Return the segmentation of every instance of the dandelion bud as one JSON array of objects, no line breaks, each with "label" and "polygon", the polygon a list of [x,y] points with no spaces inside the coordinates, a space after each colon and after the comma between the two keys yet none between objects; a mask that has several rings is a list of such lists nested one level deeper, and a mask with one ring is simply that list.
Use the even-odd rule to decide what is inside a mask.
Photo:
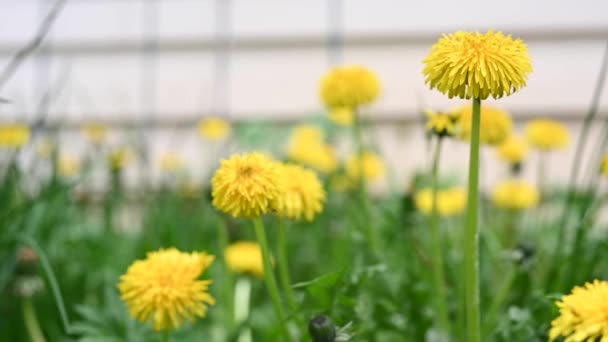
[{"label": "dandelion bud", "polygon": [[327,316],[323,315],[319,315],[310,320],[308,327],[309,332],[312,338],[313,342],[334,342],[336,338],[336,329],[334,324],[331,319]]}]

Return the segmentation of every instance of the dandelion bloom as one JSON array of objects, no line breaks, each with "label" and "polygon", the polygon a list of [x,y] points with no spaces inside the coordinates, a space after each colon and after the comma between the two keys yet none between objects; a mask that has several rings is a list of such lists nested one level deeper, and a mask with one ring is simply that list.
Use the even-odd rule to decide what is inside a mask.
[{"label": "dandelion bloom", "polygon": [[349,126],[353,124],[354,120],[354,113],[352,109],[347,107],[338,107],[330,110],[329,115],[329,119],[334,123],[341,126]]},{"label": "dandelion bloom", "polygon": [[[483,106],[481,109],[480,126],[480,141],[485,144],[492,145],[497,145],[502,143],[511,135],[513,125],[511,117],[507,112],[499,109],[487,106]],[[459,135],[461,139],[469,140],[471,136],[472,122],[472,105],[466,105],[454,111],[458,115]]]},{"label": "dandelion bloom", "polygon": [[115,170],[119,170],[125,167],[130,160],[131,156],[131,153],[129,149],[123,147],[121,148],[117,148],[111,151],[108,157],[108,161],[111,169]]},{"label": "dandelion bloom", "polygon": [[247,241],[239,241],[241,242],[236,242],[228,246],[224,251],[224,259],[229,270],[235,273],[250,274],[260,278],[264,276],[264,269],[261,249],[258,243]]},{"label": "dandelion bloom", "polygon": [[168,152],[162,155],[159,162],[160,169],[166,172],[176,172],[182,170],[184,167],[184,162],[181,156],[175,153]]},{"label": "dandelion bloom", "polygon": [[105,141],[107,137],[108,127],[102,124],[93,122],[86,124],[83,128],[84,134],[89,141],[95,144],[100,144]]},{"label": "dandelion bloom", "polygon": [[52,139],[48,138],[44,138],[39,141],[39,142],[36,147],[36,154],[41,158],[46,158],[44,159],[51,157],[56,148],[56,144]]},{"label": "dandelion bloom", "polygon": [[[440,216],[444,216],[446,217],[460,214],[465,210],[467,198],[465,189],[461,187],[454,187],[448,189],[437,191],[437,210]],[[426,188],[416,193],[414,197],[416,208],[421,212],[428,215],[432,213],[432,207],[433,203],[432,198],[432,189]]]},{"label": "dandelion bloom", "polygon": [[318,126],[312,125],[299,125],[292,131],[287,150],[287,155],[289,159],[296,162],[315,169],[323,173],[330,173],[336,170],[338,163],[333,147],[326,143],[324,132]]},{"label": "dandelion bloom", "polygon": [[231,132],[231,127],[229,123],[225,120],[221,118],[214,117],[210,118],[206,118],[201,120],[198,125],[198,131],[200,136],[209,140],[214,141],[219,141],[223,140],[229,136]]},{"label": "dandelion bloom", "polygon": [[431,89],[436,88],[450,98],[456,97],[469,99],[474,98],[484,100],[490,96],[494,98],[500,98],[513,93],[526,85],[527,77],[532,71],[531,60],[526,46],[521,39],[513,39],[510,35],[506,36],[501,32],[490,30],[484,34],[477,32],[466,32],[460,31],[450,34],[443,35],[432,48],[430,53],[424,61],[425,67],[423,71],[425,82],[430,85]]},{"label": "dandelion bloom", "polygon": [[193,321],[195,317],[205,317],[208,305],[214,304],[214,298],[207,292],[212,280],[202,280],[198,279],[213,261],[214,257],[203,252],[184,253],[174,248],[170,248],[148,253],[145,259],[136,261],[130,265],[126,273],[120,277],[119,288],[122,300],[126,303],[131,316],[142,322],[148,322],[153,321],[154,331],[178,329],[186,319]]},{"label": "dandelion bloom", "polygon": [[257,218],[274,208],[279,194],[279,168],[276,162],[262,154],[253,152],[245,155],[233,155],[229,160],[222,160],[220,168],[216,172],[212,179],[212,189],[213,205],[220,210],[235,217]]},{"label": "dandelion bloom", "polygon": [[23,146],[29,142],[31,134],[29,127],[25,125],[21,124],[0,124],[0,148],[19,148]]},{"label": "dandelion bloom", "polygon": [[320,96],[325,105],[329,108],[344,107],[355,109],[360,106],[370,104],[379,96],[381,89],[380,83],[377,77],[372,71],[365,67],[360,65],[347,65],[335,67],[330,71],[321,79]]},{"label": "dandelion bloom", "polygon": [[600,171],[603,175],[608,176],[608,153],[606,154],[605,154],[602,160],[601,165]]},{"label": "dandelion bloom", "polygon": [[495,189],[493,195],[493,201],[496,206],[501,208],[515,210],[522,210],[532,208],[538,205],[540,197],[538,190],[535,186],[522,180],[508,180],[499,184]]},{"label": "dandelion bloom", "polygon": [[364,152],[362,157],[354,155],[347,161],[346,168],[347,175],[352,179],[359,179],[361,168],[363,171],[364,176],[367,181],[375,181],[383,177],[385,173],[385,165],[380,156],[370,151]]},{"label": "dandelion bloom", "polygon": [[526,124],[525,131],[526,138],[530,145],[540,150],[546,151],[563,148],[567,147],[570,141],[570,136],[568,130],[564,125],[557,121],[549,119],[537,119],[531,121]]},{"label": "dandelion bloom", "polygon": [[604,341],[608,341],[608,282],[596,280],[595,281],[586,283],[583,287],[579,286],[575,287],[570,294],[563,297],[556,304],[559,308],[559,315],[556,319],[552,321],[549,333],[549,340],[554,341],[560,337],[564,337],[564,342]]},{"label": "dandelion bloom", "polygon": [[427,117],[427,121],[426,126],[427,131],[431,132],[440,136],[449,136],[453,135],[456,127],[455,122],[457,118],[453,113],[448,113],[436,112],[428,110],[424,112]]},{"label": "dandelion bloom", "polygon": [[325,192],[321,183],[315,172],[294,164],[280,164],[279,168],[280,170],[281,189],[277,200],[276,211],[277,215],[283,217],[295,220],[299,220],[304,218],[308,221],[312,221],[315,216],[322,211],[326,196]]},{"label": "dandelion bloom", "polygon": [[511,135],[510,137],[497,147],[496,151],[499,157],[503,160],[509,163],[514,164],[518,164],[524,161],[528,154],[528,149],[527,142],[522,137],[515,135]]},{"label": "dandelion bloom", "polygon": [[65,177],[73,177],[77,175],[80,171],[81,166],[80,161],[77,157],[68,154],[64,154],[59,156],[57,166],[57,171],[60,176]]}]

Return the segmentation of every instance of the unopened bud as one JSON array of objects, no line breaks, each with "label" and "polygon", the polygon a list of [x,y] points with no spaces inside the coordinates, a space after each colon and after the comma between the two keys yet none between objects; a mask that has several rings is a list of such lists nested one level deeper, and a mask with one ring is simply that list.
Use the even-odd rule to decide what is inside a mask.
[{"label": "unopened bud", "polygon": [[310,320],[308,327],[310,335],[311,335],[313,342],[334,342],[336,338],[336,329],[334,324],[330,318],[324,315],[319,315]]}]

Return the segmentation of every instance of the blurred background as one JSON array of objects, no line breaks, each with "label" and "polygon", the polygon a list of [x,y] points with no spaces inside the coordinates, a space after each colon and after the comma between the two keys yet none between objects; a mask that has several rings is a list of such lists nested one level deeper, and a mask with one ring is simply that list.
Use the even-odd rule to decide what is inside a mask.
[{"label": "blurred background", "polygon": [[[343,63],[364,64],[376,72],[383,83],[383,94],[377,103],[364,111],[377,147],[393,170],[392,177],[404,187],[412,173],[428,164],[422,109],[447,110],[463,103],[428,89],[422,75],[422,60],[442,32],[495,29],[521,37],[528,45],[535,69],[526,89],[495,104],[511,113],[519,130],[529,118],[550,117],[565,121],[575,138],[590,105],[608,35],[608,2],[599,0],[569,1],[515,1],[490,3],[482,0],[445,1],[351,0],[83,0],[61,1],[42,0],[0,1],[0,81],[0,97],[9,102],[0,104],[0,122],[24,122],[35,125],[33,150],[39,132],[55,132],[62,150],[81,158],[90,153],[80,128],[93,122],[110,126],[109,144],[124,144],[128,141],[145,141],[146,164],[127,167],[128,184],[136,186],[143,173],[154,179],[160,177],[159,161],[167,152],[182,155],[188,172],[195,176],[206,175],[217,162],[218,147],[202,144],[195,127],[201,118],[218,115],[237,126],[249,123],[281,128],[270,132],[278,142],[284,139],[291,124],[324,119],[325,113],[318,97],[318,82],[330,66]],[[463,185],[468,155],[467,145],[457,143],[446,146],[442,168],[459,170]],[[573,147],[551,156],[547,173],[554,183],[567,178]],[[495,160],[494,150],[485,150],[482,183],[488,186],[508,171]],[[51,13],[48,30],[35,50],[7,75],[15,55],[36,37]],[[608,110],[608,89],[604,89],[598,117],[604,121]],[[590,133],[598,136],[600,120]],[[534,179],[532,166],[524,174]]]}]

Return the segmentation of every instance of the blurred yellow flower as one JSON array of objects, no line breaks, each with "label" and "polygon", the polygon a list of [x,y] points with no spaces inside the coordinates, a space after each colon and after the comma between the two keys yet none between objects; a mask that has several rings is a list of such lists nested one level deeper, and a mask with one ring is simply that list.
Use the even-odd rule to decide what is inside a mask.
[{"label": "blurred yellow flower", "polygon": [[602,160],[601,165],[600,171],[603,175],[608,176],[608,153],[606,154],[605,154]]},{"label": "blurred yellow flower", "polygon": [[523,180],[508,180],[501,183],[495,188],[493,196],[493,201],[496,206],[501,208],[515,210],[522,210],[536,207],[538,205],[540,198],[539,192],[535,186]]},{"label": "blurred yellow flower", "polygon": [[465,99],[476,98],[483,100],[491,96],[496,99],[515,92],[526,85],[527,77],[532,71],[531,60],[526,46],[521,39],[513,39],[510,35],[506,36],[501,32],[490,30],[484,34],[477,32],[466,32],[460,31],[450,34],[444,34],[432,48],[430,53],[424,61],[425,67],[423,71],[425,78],[425,83],[429,84],[431,89],[436,88],[450,98],[457,97]]},{"label": "blurred yellow flower", "polygon": [[554,149],[558,149],[567,147],[570,141],[570,136],[568,130],[564,125],[557,121],[549,119],[538,119],[530,121],[526,124],[525,131],[526,138],[530,145],[540,150],[547,151]]},{"label": "blurred yellow flower", "polygon": [[91,143],[98,144],[105,142],[108,132],[108,127],[102,124],[93,122],[87,124],[83,127],[83,131],[85,136]]},{"label": "blurred yellow flower", "polygon": [[334,149],[326,143],[323,131],[318,126],[310,125],[298,125],[292,132],[287,149],[287,157],[291,160],[312,168],[324,173],[331,173],[337,168],[338,164]]},{"label": "blurred yellow flower", "polygon": [[115,170],[119,170],[124,168],[128,164],[132,157],[131,150],[125,147],[119,147],[121,148],[116,148],[112,150],[108,156],[108,161],[111,169]]},{"label": "blurred yellow flower", "polygon": [[59,175],[63,177],[73,177],[78,175],[80,171],[81,164],[79,159],[72,155],[64,154],[59,156],[58,160],[57,169]]},{"label": "blurred yellow flower", "polygon": [[[497,145],[502,143],[511,135],[513,123],[509,114],[505,111],[488,106],[482,106],[481,110],[480,125],[480,142],[489,145]],[[472,125],[472,105],[466,105],[453,111],[458,115],[459,134],[461,139],[470,140]]]},{"label": "blurred yellow flower", "polygon": [[[437,191],[437,210],[440,216],[451,216],[461,214],[466,209],[467,195],[465,189],[461,187],[455,187]],[[432,198],[432,188],[425,188],[416,193],[414,199],[417,208],[421,213],[429,215],[432,213],[432,207],[433,203]]]},{"label": "blurred yellow flower", "polygon": [[430,110],[426,110],[425,113],[428,119],[426,125],[427,131],[432,132],[440,136],[450,136],[454,134],[455,128],[455,123],[457,116],[453,113],[447,113],[437,112]]},{"label": "blurred yellow flower", "polygon": [[330,110],[329,115],[329,119],[334,123],[341,126],[351,126],[354,121],[354,113],[352,109],[348,107],[337,107]]},{"label": "blurred yellow flower", "polygon": [[356,155],[351,156],[347,162],[346,167],[347,176],[352,179],[359,179],[361,167],[362,168],[366,181],[375,181],[383,177],[385,173],[385,166],[384,162],[379,155],[369,151],[366,151],[361,158]]},{"label": "blurred yellow flower", "polygon": [[25,125],[16,123],[14,124],[0,124],[0,148],[19,148],[23,146],[29,142],[31,134],[29,127]]},{"label": "blurred yellow flower", "polygon": [[247,241],[240,241],[227,246],[224,252],[224,257],[227,267],[231,272],[245,274],[250,274],[260,278],[264,276],[264,269],[261,249],[258,243]]},{"label": "blurred yellow flower", "polygon": [[572,290],[571,294],[563,296],[561,300],[555,303],[559,308],[559,316],[552,321],[549,333],[549,340],[554,341],[560,337],[564,337],[563,342],[579,342],[604,341],[608,340],[608,282],[596,280],[595,281],[586,283],[583,287],[577,286]]},{"label": "blurred yellow flower", "polygon": [[213,205],[219,210],[235,217],[256,218],[266,213],[275,207],[279,193],[279,168],[276,162],[261,153],[254,153],[242,155],[235,154],[228,159],[221,161],[221,165],[212,178],[212,189]]},{"label": "blurred yellow flower", "polygon": [[182,170],[184,167],[184,162],[181,156],[175,153],[166,153],[161,156],[159,164],[161,169],[166,172],[176,172]]},{"label": "blurred yellow flower", "polygon": [[500,158],[505,161],[512,164],[518,164],[523,162],[526,158],[528,154],[528,146],[526,141],[522,137],[515,135],[511,135],[510,137],[497,147],[497,153]]},{"label": "blurred yellow flower", "polygon": [[221,118],[217,117],[212,117],[210,118],[205,118],[200,121],[198,125],[198,129],[200,136],[209,140],[214,141],[219,141],[223,140],[229,136],[231,132],[231,127],[229,123],[225,120]]},{"label": "blurred yellow flower", "polygon": [[334,174],[330,179],[330,185],[335,191],[340,192],[345,192],[350,190],[354,188],[353,180],[348,177],[347,175],[343,174]]},{"label": "blurred yellow flower", "polygon": [[280,177],[280,193],[277,200],[276,208],[276,212],[278,216],[295,220],[299,220],[303,218],[311,222],[315,216],[322,211],[326,196],[324,189],[316,173],[297,165],[280,163],[279,169]]},{"label": "blurred yellow flower", "polygon": [[191,199],[195,199],[200,198],[200,197],[202,193],[202,189],[201,185],[195,182],[190,179],[186,178],[179,185],[179,192],[183,197]]},{"label": "blurred yellow flower", "polygon": [[376,75],[369,69],[360,65],[345,65],[332,68],[322,79],[320,89],[320,96],[326,107],[330,108],[345,107],[355,109],[360,106],[372,103],[379,95],[381,90],[381,85]]},{"label": "blurred yellow flower", "polygon": [[212,280],[202,280],[198,279],[214,260],[214,256],[201,252],[184,253],[174,248],[168,248],[148,253],[145,259],[136,261],[130,265],[126,273],[120,277],[119,288],[122,300],[126,303],[132,317],[142,322],[153,322],[154,331],[178,329],[186,319],[192,321],[197,317],[205,317],[208,306],[214,304],[215,300],[207,291]]},{"label": "blurred yellow flower", "polygon": [[36,153],[38,157],[43,158],[47,158],[51,157],[52,153],[53,153],[56,147],[56,143],[52,140],[49,138],[42,138],[38,143],[36,147]]}]

